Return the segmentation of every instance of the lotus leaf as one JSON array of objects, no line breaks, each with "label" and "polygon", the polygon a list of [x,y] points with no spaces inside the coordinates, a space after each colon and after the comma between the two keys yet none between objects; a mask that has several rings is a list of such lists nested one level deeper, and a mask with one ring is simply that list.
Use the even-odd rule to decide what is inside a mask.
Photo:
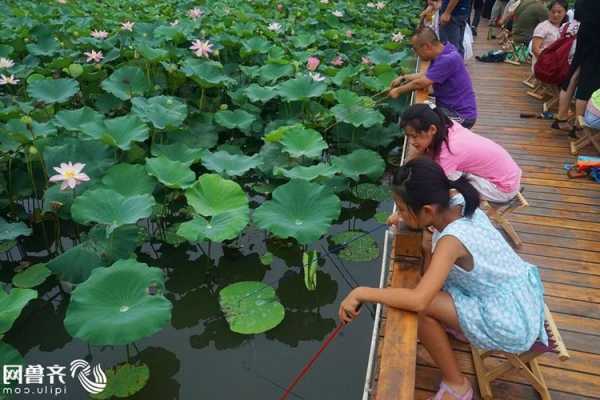
[{"label": "lotus leaf", "polygon": [[94,179],[104,174],[107,168],[115,163],[115,158],[109,147],[94,140],[85,140],[73,138],[65,138],[60,141],[61,145],[54,145],[45,147],[44,152],[44,158],[48,168],[58,166],[63,162],[80,162],[86,164],[84,171],[90,178]]},{"label": "lotus leaf", "polygon": [[315,158],[320,157],[323,150],[327,149],[327,144],[323,139],[319,132],[306,128],[301,125],[294,125],[284,129],[283,136],[280,142],[283,146],[283,150],[288,153],[293,157],[300,157]]},{"label": "lotus leaf", "polygon": [[145,239],[145,228],[134,224],[121,226],[108,235],[106,226],[97,225],[92,228],[84,238],[86,239],[81,245],[99,255],[106,266],[120,259],[125,259],[131,257],[137,247],[143,243]]},{"label": "lotus leaf", "polygon": [[[7,365],[22,365],[26,363],[24,359],[17,349],[10,345],[0,340],[0,365],[4,366]],[[9,381],[9,384],[4,384],[4,380],[0,380],[0,400],[8,399],[4,396],[5,390],[11,390],[12,387],[16,385],[16,381]]]},{"label": "lotus leaf", "polygon": [[354,194],[360,199],[365,200],[372,200],[380,202],[387,200],[391,198],[391,193],[389,187],[382,185],[375,184],[369,183],[364,183],[356,186],[354,190]]},{"label": "lotus leaf", "polygon": [[31,43],[26,45],[27,50],[31,55],[38,56],[51,56],[60,51],[60,44],[54,37],[50,36],[42,36],[38,38],[37,43]]},{"label": "lotus leaf", "polygon": [[226,128],[231,129],[239,129],[243,131],[247,131],[256,120],[256,116],[245,111],[240,109],[236,109],[238,110],[232,111],[228,110],[220,111],[215,114],[215,121],[220,125]]},{"label": "lotus leaf", "polygon": [[[347,231],[334,236],[330,239],[337,245],[348,243],[339,254],[339,257],[347,261],[360,262],[366,262],[371,261],[379,257],[379,250],[375,241],[371,235],[363,236],[365,232],[357,231]],[[362,236],[359,240],[355,238]]]},{"label": "lotus leaf", "polygon": [[13,276],[12,281],[13,286],[27,289],[35,287],[39,285],[45,281],[52,273],[47,267],[46,264],[35,264],[18,273]]},{"label": "lotus leaf", "polygon": [[30,289],[16,288],[12,288],[9,293],[5,293],[4,289],[0,289],[0,336],[7,332],[11,327],[29,301],[38,297],[37,291]]},{"label": "lotus leaf", "polygon": [[140,219],[149,217],[152,213],[152,209],[155,204],[154,198],[148,194],[125,196],[112,189],[99,188],[87,191],[75,199],[71,208],[71,212],[74,220],[79,223],[86,224],[90,222],[95,222],[107,226],[107,234],[111,233],[118,227],[123,225],[136,223]]},{"label": "lotus leaf", "polygon": [[267,285],[261,282],[244,281],[232,284],[226,287],[219,292],[219,301],[221,308],[225,314],[230,329],[234,332],[242,334],[256,334],[265,332],[280,324],[285,316],[285,312],[284,308],[278,300],[274,289]]},{"label": "lotus leaf", "polygon": [[128,100],[137,96],[143,96],[149,88],[148,82],[143,70],[141,68],[133,66],[126,66],[118,69],[112,73],[108,79],[102,81],[101,86],[104,90],[112,94],[122,100]]},{"label": "lotus leaf", "polygon": [[127,398],[142,390],[146,385],[150,376],[150,369],[146,364],[142,363],[133,365],[134,364],[125,363],[106,370],[107,385],[103,391],[98,394],[92,395],[90,398],[100,400],[111,399],[113,396],[119,398]]},{"label": "lotus leaf", "polygon": [[186,75],[194,80],[199,86],[206,88],[226,86],[236,82],[224,73],[222,64],[214,61],[188,58],[183,62],[182,70]]},{"label": "lotus leaf", "polygon": [[318,259],[318,255],[317,251],[312,251],[308,252],[303,252],[303,262],[304,280],[307,290],[313,291],[317,289],[317,281]]},{"label": "lotus leaf", "polygon": [[385,169],[385,163],[379,154],[371,150],[361,149],[346,155],[332,158],[333,165],[339,168],[342,173],[355,181],[359,181],[361,175],[366,175],[369,179],[374,180],[380,177],[383,173]]},{"label": "lotus leaf", "polygon": [[88,107],[84,107],[76,110],[63,110],[57,113],[54,120],[56,125],[70,131],[80,131],[83,124],[94,122],[100,122],[104,119],[102,114]]},{"label": "lotus leaf", "polygon": [[108,268],[101,268],[94,270],[88,280],[77,286],[71,295],[71,299],[64,322],[68,332],[73,336],[81,339],[93,345],[125,345],[149,336],[161,330],[170,321],[172,305],[164,296],[164,273],[159,269],[130,259],[118,261]]},{"label": "lotus leaf", "polygon": [[261,164],[261,160],[258,155],[248,156],[231,154],[225,151],[219,151],[212,153],[208,151],[204,153],[202,163],[207,170],[215,171],[220,174],[223,173],[229,176],[241,176],[251,169],[255,168]]},{"label": "lotus leaf", "polygon": [[71,248],[48,262],[47,266],[54,274],[58,275],[61,280],[76,284],[83,282],[88,278],[93,270],[106,265],[98,254],[92,249],[83,244],[81,244]]},{"label": "lotus leaf", "polygon": [[364,102],[361,97],[350,91],[343,89],[336,93],[336,98],[340,104],[334,106],[331,110],[335,116],[337,121],[341,122],[345,122],[357,127],[363,126],[367,128],[384,122],[384,116],[378,111],[364,106]]},{"label": "lotus leaf", "polygon": [[194,181],[196,177],[195,173],[190,169],[188,164],[177,161],[171,160],[162,155],[159,157],[146,159],[146,170],[149,175],[153,176],[166,186],[170,188],[184,189],[190,186]]},{"label": "lotus leaf", "polygon": [[267,64],[259,68],[257,75],[264,81],[267,82],[274,82],[283,77],[288,76],[292,74],[294,70],[293,66],[289,64]]},{"label": "lotus leaf", "polygon": [[201,148],[192,148],[184,143],[176,143],[167,145],[159,144],[153,144],[151,152],[153,156],[158,157],[162,156],[174,161],[178,161],[187,165],[191,165],[200,160],[204,150]]},{"label": "lotus leaf", "polygon": [[256,84],[251,84],[244,90],[244,94],[253,102],[258,102],[265,103],[277,96],[277,92],[274,87],[263,87]]},{"label": "lotus leaf", "polygon": [[148,99],[141,97],[132,98],[132,111],[145,121],[150,122],[158,129],[164,129],[168,127],[180,127],[187,116],[188,111],[186,104],[180,100],[171,96],[157,96]]},{"label": "lotus leaf", "polygon": [[0,217],[0,241],[11,240],[18,238],[20,236],[29,236],[32,231],[28,226],[21,222],[12,223],[8,223],[4,218]]},{"label": "lotus leaf", "polygon": [[302,180],[293,180],[273,191],[272,200],[263,203],[255,212],[253,218],[259,228],[268,230],[277,236],[283,238],[293,237],[302,244],[307,244],[319,239],[328,229],[332,221],[339,216],[341,210],[340,199],[323,186]]},{"label": "lotus leaf", "polygon": [[221,242],[225,240],[230,240],[236,238],[249,222],[249,211],[247,207],[235,209],[218,214],[210,218],[209,220],[201,216],[197,216],[190,221],[182,223],[177,231],[177,235],[182,237],[191,242],[199,242],[205,240],[210,240],[216,242]]},{"label": "lotus leaf", "polygon": [[124,196],[128,196],[146,194],[152,194],[153,190],[156,185],[156,181],[146,173],[144,166],[131,164],[122,163],[113,166],[107,171],[105,176],[102,179],[102,183],[104,187],[114,190]]},{"label": "lotus leaf", "polygon": [[279,84],[277,88],[279,94],[286,102],[306,100],[310,98],[321,96],[327,88],[326,84],[322,82],[316,82],[308,76],[305,76],[288,80]]},{"label": "lotus leaf", "polygon": [[76,80],[66,78],[56,79],[46,78],[48,79],[41,79],[32,81],[27,88],[27,92],[30,97],[45,103],[64,103],[81,90],[80,89],[79,84]]},{"label": "lotus leaf", "polygon": [[273,262],[273,254],[270,252],[266,252],[264,255],[260,256],[260,261],[262,265],[268,266],[272,264]]},{"label": "lotus leaf", "polygon": [[391,53],[386,50],[381,48],[377,48],[368,53],[367,55],[372,62],[376,64],[387,64],[392,65],[403,59],[407,56],[405,52]]},{"label": "lotus leaf", "polygon": [[331,165],[323,163],[315,165],[306,167],[304,166],[297,166],[293,168],[288,170],[281,168],[275,170],[276,174],[281,174],[291,179],[300,179],[310,181],[314,180],[321,177],[331,177],[340,171],[337,168]]},{"label": "lotus leaf", "polygon": [[100,140],[105,143],[119,148],[123,150],[129,150],[133,142],[143,142],[149,137],[149,129],[147,125],[135,115],[130,114],[124,116],[111,119],[107,119],[101,122],[94,122],[86,123],[81,126],[83,133],[93,138]]},{"label": "lotus leaf", "polygon": [[336,85],[341,87],[348,83],[353,78],[359,73],[360,69],[355,66],[349,66],[343,68],[337,72],[335,76],[332,78],[332,82]]},{"label": "lotus leaf", "polygon": [[185,193],[188,203],[192,206],[197,213],[206,216],[215,216],[224,212],[230,211],[235,209],[248,207],[248,200],[242,188],[235,182],[231,180],[227,180],[216,174],[203,174]]},{"label": "lotus leaf", "polygon": [[241,51],[241,55],[244,56],[256,54],[261,54],[268,53],[273,46],[269,41],[264,39],[256,36],[242,42],[243,47]]}]

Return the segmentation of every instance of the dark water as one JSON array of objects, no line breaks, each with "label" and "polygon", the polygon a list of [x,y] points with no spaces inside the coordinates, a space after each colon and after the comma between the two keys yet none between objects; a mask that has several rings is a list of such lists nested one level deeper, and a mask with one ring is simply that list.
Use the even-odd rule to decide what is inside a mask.
[{"label": "dark water", "polygon": [[[248,229],[243,237],[228,247],[205,243],[201,247],[184,244],[177,248],[167,245],[143,246],[137,258],[152,266],[162,267],[166,273],[167,296],[173,303],[172,324],[155,335],[135,343],[136,347],[89,347],[86,343],[70,337],[62,324],[68,302],[57,289],[55,281],[43,285],[40,291],[41,298],[30,303],[4,340],[17,348],[25,357],[25,364],[68,365],[74,359],[83,358],[108,368],[121,362],[143,360],[150,368],[150,381],[144,389],[130,398],[147,400],[188,399],[277,399],[292,380],[337,324],[337,307],[355,280],[361,285],[378,286],[384,228],[373,234],[379,244],[380,258],[366,263],[347,262],[334,255],[329,258],[323,249],[328,247],[327,238],[309,247],[319,251],[323,263],[318,274],[318,286],[315,292],[305,290],[301,264],[301,248],[288,242],[266,237],[264,232]],[[370,343],[373,320],[367,309],[363,309],[361,317],[341,332],[288,399],[360,399],[362,393]],[[224,285],[243,280],[260,280],[274,287],[287,312],[285,318],[279,326],[263,334],[247,336],[231,332],[218,306],[217,293]],[[391,203],[362,202],[360,206],[344,201],[341,221],[330,230],[332,234],[353,228],[366,231],[378,226],[372,217],[376,211],[391,212]],[[55,397],[48,395],[14,396],[31,399],[84,399],[88,397],[74,380],[68,380],[67,395]],[[262,266],[259,257],[268,250],[275,255],[272,266]],[[3,258],[2,281],[9,282],[10,263]]]}]

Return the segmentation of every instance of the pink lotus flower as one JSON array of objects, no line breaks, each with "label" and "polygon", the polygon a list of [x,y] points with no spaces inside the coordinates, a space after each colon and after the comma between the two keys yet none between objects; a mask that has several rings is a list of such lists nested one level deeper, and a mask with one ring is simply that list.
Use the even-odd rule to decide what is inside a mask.
[{"label": "pink lotus flower", "polygon": [[385,8],[386,5],[387,4],[381,1],[380,1],[376,3],[375,6],[378,10],[383,10],[381,9]]},{"label": "pink lotus flower", "polygon": [[194,52],[196,56],[200,57],[204,57],[208,58],[211,52],[212,54],[213,50],[212,48],[214,46],[208,40],[204,41],[199,40],[195,40],[190,48]]},{"label": "pink lotus flower", "polygon": [[353,34],[354,33],[350,30],[347,30],[349,31],[345,31],[347,32],[345,33],[348,38],[352,38]]},{"label": "pink lotus flower", "polygon": [[6,58],[2,57],[1,59],[0,57],[0,69],[6,68],[10,68],[14,66],[14,64],[13,60]]},{"label": "pink lotus flower", "polygon": [[339,10],[336,10],[332,12],[332,15],[336,16],[336,17],[340,18],[344,16],[344,13],[343,12]]},{"label": "pink lotus flower", "polygon": [[363,56],[361,60],[362,64],[369,65],[373,64],[373,62],[369,57],[365,56]]},{"label": "pink lotus flower", "polygon": [[132,32],[135,24],[134,22],[126,21],[121,24],[122,30],[127,31],[128,31]]},{"label": "pink lotus flower", "polygon": [[345,63],[344,62],[343,58],[339,55],[332,61],[331,60],[331,64],[335,66],[341,66]]},{"label": "pink lotus flower", "polygon": [[104,31],[99,31],[95,30],[91,32],[91,36],[97,39],[104,39],[108,37],[108,32]]},{"label": "pink lotus flower", "polygon": [[204,15],[203,11],[199,8],[194,8],[189,10],[187,15],[191,18],[195,20],[196,19],[203,16]]},{"label": "pink lotus flower", "polygon": [[401,42],[406,37],[400,32],[399,32],[392,35],[392,41],[397,42]]},{"label": "pink lotus flower", "polygon": [[104,57],[102,51],[99,51],[97,52],[93,50],[90,52],[84,52],[84,53],[87,57],[87,62],[94,62],[99,63]]},{"label": "pink lotus flower", "polygon": [[326,78],[319,73],[311,72],[310,71],[309,75],[313,81],[318,82],[324,81]]},{"label": "pink lotus flower", "polygon": [[16,85],[18,84],[20,80],[16,79],[15,79],[14,75],[6,76],[2,74],[0,74],[0,86],[5,85]]},{"label": "pink lotus flower", "polygon": [[307,69],[310,71],[315,71],[318,67],[320,63],[320,59],[316,57],[312,56],[308,58],[307,63]]},{"label": "pink lotus flower", "polygon": [[52,167],[59,175],[53,175],[48,179],[52,182],[57,182],[61,181],[63,182],[60,189],[64,190],[68,188],[73,189],[82,182],[91,180],[85,173],[81,172],[86,165],[82,163],[77,163],[73,164],[69,161],[68,163],[61,163],[59,167]]}]

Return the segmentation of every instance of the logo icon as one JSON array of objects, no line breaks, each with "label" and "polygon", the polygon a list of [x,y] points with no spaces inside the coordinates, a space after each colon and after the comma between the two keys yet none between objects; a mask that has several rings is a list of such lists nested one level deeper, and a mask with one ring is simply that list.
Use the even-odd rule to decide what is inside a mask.
[{"label": "logo icon", "polygon": [[[92,394],[97,394],[102,392],[107,387],[107,378],[99,363],[92,370],[89,363],[87,361],[80,359],[71,361],[70,366],[71,378],[75,378],[77,374],[77,378],[86,391]],[[90,373],[93,373],[94,380],[90,380]]]}]

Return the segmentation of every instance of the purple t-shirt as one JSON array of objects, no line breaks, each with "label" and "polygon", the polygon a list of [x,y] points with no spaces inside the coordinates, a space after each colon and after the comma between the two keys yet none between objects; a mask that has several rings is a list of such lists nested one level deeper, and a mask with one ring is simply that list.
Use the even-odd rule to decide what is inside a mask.
[{"label": "purple t-shirt", "polygon": [[442,53],[432,60],[426,73],[426,77],[433,82],[434,95],[436,99],[436,104],[456,113],[462,118],[466,120],[475,120],[477,117],[477,112],[476,101],[470,77],[464,63],[463,57],[451,43],[446,43]]}]

